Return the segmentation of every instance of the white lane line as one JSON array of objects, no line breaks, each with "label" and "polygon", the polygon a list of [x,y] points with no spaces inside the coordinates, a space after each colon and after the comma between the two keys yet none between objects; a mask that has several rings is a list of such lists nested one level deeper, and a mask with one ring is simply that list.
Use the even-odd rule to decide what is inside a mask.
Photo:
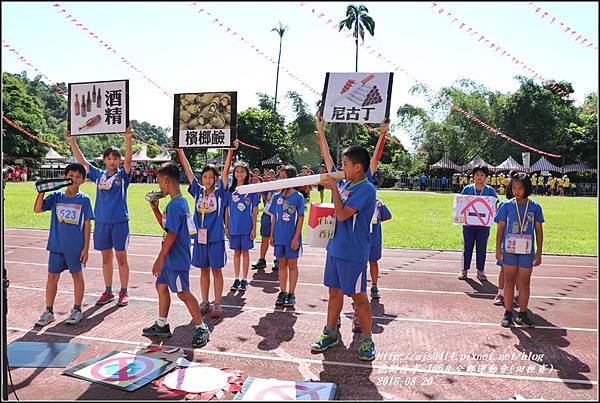
[{"label": "white lane line", "polygon": [[[395,316],[377,316],[373,315],[373,320],[392,322],[403,322],[401,321],[413,322],[447,324],[475,326],[492,326],[498,328],[500,325],[496,323],[458,321],[451,321],[427,319],[407,318],[403,318]],[[255,310],[260,311],[273,312],[271,313],[279,312],[286,313],[283,311],[279,311],[272,307],[266,308],[246,306],[228,305],[222,304],[221,307],[223,308],[239,310],[243,312]],[[563,327],[541,326],[536,326],[535,329],[544,330],[565,330],[589,332],[597,333],[598,329],[584,328]],[[45,293],[45,288],[11,285],[9,289],[15,289],[41,292]],[[310,315],[327,316],[327,312],[304,311],[294,310],[293,314],[303,314]],[[140,297],[129,297],[129,300],[158,303],[158,298]],[[84,296],[98,298],[101,294],[96,293],[84,293]],[[73,291],[58,290],[58,293],[64,294],[73,295]],[[184,306],[183,302],[179,300],[172,300],[172,303]]]},{"label": "white lane line", "polygon": [[[238,352],[229,352],[210,350],[205,348],[199,349],[192,349],[188,347],[162,344],[161,347],[179,347],[187,351],[204,354],[233,357],[241,357],[251,359],[286,362],[286,363],[297,364],[300,362],[318,365],[332,365],[346,367],[383,370],[397,373],[400,371],[457,376],[466,376],[501,379],[523,380],[527,381],[595,385],[599,383],[594,380],[566,379],[547,377],[520,376],[496,374],[477,373],[439,370],[431,370],[394,365],[364,364],[348,362],[309,359],[298,357],[291,357],[268,356]],[[12,327],[7,327],[7,330],[16,331],[28,334],[33,334],[38,336],[47,335],[77,339],[138,346],[148,342],[140,341],[131,341],[119,339],[113,339],[62,333],[42,330],[38,331],[31,329]]]},{"label": "white lane line", "polygon": [[[430,290],[404,289],[394,288],[379,287],[380,290],[399,292],[428,293],[436,294],[459,295],[489,296],[493,298],[496,294],[472,292],[454,291]],[[541,299],[573,300],[576,301],[597,301],[597,298],[574,297],[554,296],[544,296],[530,295],[530,298]],[[39,266],[46,266],[48,264],[15,261],[5,261],[5,263]],[[252,279],[248,283],[266,283],[279,284],[280,281]],[[297,285],[308,286],[314,286],[323,288],[327,288],[323,284],[315,283],[311,283],[297,282]],[[152,275],[152,272],[130,270],[131,273],[146,275]],[[102,271],[102,268],[86,266],[85,270],[91,270]],[[190,274],[189,278],[200,278],[200,276]],[[224,280],[228,280],[232,281],[236,278],[224,277]]]}]

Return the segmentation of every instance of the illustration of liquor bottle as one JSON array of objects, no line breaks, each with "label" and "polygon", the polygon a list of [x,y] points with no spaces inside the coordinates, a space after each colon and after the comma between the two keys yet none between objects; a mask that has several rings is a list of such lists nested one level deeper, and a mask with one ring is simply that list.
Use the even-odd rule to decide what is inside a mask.
[{"label": "illustration of liquor bottle", "polygon": [[74,105],[74,113],[77,117],[80,113],[80,105],[78,97],[78,94],[76,94],[76,99]]},{"label": "illustration of liquor bottle", "polygon": [[87,108],[87,112],[91,112],[91,102],[90,91],[88,91],[87,94],[87,102],[86,106]]},{"label": "illustration of liquor bottle", "polygon": [[92,103],[96,103],[96,92],[95,85],[93,86],[92,97]]},{"label": "illustration of liquor bottle", "polygon": [[86,99],[84,93],[82,96],[82,102],[81,115],[82,117],[86,117],[87,113],[86,112],[87,107],[86,106]]},{"label": "illustration of liquor bottle", "polygon": [[96,125],[101,122],[102,118],[101,115],[97,115],[87,120],[85,124],[79,127],[79,131],[90,128]]},{"label": "illustration of liquor bottle", "polygon": [[97,98],[97,107],[100,108],[101,108],[101,88],[98,89]]}]

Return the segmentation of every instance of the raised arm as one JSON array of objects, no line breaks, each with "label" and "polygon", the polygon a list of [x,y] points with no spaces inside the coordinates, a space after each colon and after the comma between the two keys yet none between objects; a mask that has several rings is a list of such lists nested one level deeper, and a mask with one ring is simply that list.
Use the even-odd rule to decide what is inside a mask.
[{"label": "raised arm", "polygon": [[321,155],[327,168],[328,172],[332,172],[334,164],[333,160],[331,156],[329,148],[325,137],[324,130],[325,123],[318,111],[316,116],[317,120],[316,127],[317,125],[317,133],[319,146]]},{"label": "raised arm", "polygon": [[386,137],[388,132],[389,124],[390,121],[388,117],[380,124],[380,133],[376,147],[375,146],[375,151],[371,159],[370,164],[370,169],[371,175],[374,175],[378,168],[378,163],[382,155]]},{"label": "raised arm", "polygon": [[70,145],[74,156],[77,161],[83,165],[88,173],[90,169],[89,164],[82,153],[78,145],[74,136],[72,136],[68,130],[65,130],[64,134],[67,141]]},{"label": "raised arm", "polygon": [[39,192],[41,193],[37,193],[37,196],[35,201],[33,211],[34,209],[34,213],[41,213],[42,211],[43,202],[45,193],[43,192]]},{"label": "raised arm", "polygon": [[222,172],[221,173],[221,178],[224,190],[228,187],[228,177],[234,151],[239,147],[239,141],[236,139],[234,142],[234,148],[230,148],[228,151],[227,158]]},{"label": "raised arm", "polygon": [[131,126],[131,125],[127,127],[127,128],[125,136],[126,143],[125,148],[125,152],[124,169],[126,174],[129,175],[131,171],[132,150],[132,146],[133,130]]},{"label": "raised arm", "polygon": [[195,176],[187,159],[183,150],[184,149],[178,148],[177,151],[178,156],[180,160],[182,166],[190,184],[191,185],[195,179]]}]

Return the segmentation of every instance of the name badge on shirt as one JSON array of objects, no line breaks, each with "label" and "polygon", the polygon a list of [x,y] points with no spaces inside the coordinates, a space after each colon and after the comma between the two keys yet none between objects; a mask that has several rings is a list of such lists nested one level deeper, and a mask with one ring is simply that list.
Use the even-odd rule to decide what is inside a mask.
[{"label": "name badge on shirt", "polygon": [[114,175],[109,178],[106,177],[106,174],[103,174],[99,182],[98,187],[99,189],[104,190],[109,190],[112,186],[114,181],[117,176],[117,174]]},{"label": "name badge on shirt", "polygon": [[205,245],[209,242],[207,242],[208,229],[206,228],[202,228],[198,230],[198,243],[201,244]]},{"label": "name badge on shirt", "polygon": [[505,242],[505,250],[507,253],[518,254],[532,254],[532,234],[507,234]]},{"label": "name badge on shirt", "polygon": [[237,206],[238,210],[242,212],[246,209],[246,207],[244,203],[238,203]]},{"label": "name badge on shirt", "polygon": [[81,204],[76,204],[58,203],[56,206],[56,211],[57,217],[59,222],[63,222],[69,224],[78,225],[79,223],[81,212]]},{"label": "name badge on shirt", "polygon": [[289,214],[285,213],[283,213],[282,216],[282,220],[285,222],[289,222],[291,218]]},{"label": "name badge on shirt", "polygon": [[197,233],[196,227],[193,219],[193,215],[189,214],[186,214],[186,219],[188,230],[190,235],[193,235]]}]

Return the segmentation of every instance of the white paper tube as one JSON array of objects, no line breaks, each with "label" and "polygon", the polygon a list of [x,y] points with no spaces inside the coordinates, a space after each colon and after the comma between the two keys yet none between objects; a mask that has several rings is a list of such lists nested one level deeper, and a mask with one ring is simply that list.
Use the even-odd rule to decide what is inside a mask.
[{"label": "white paper tube", "polygon": [[329,176],[335,180],[342,180],[346,178],[344,172],[335,172],[333,173],[319,174],[307,176],[303,176],[272,181],[239,186],[236,188],[237,192],[241,194],[264,192],[281,189],[317,184],[322,181],[325,181]]}]

